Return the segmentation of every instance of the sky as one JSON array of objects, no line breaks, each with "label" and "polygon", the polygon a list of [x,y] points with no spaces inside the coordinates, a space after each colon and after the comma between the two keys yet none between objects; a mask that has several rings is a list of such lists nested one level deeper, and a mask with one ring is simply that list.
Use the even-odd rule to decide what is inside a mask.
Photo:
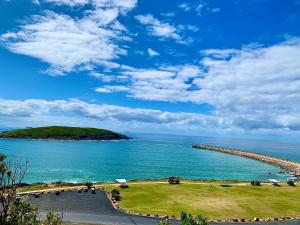
[{"label": "sky", "polygon": [[97,127],[121,131],[218,136],[244,136],[297,138],[300,134],[300,0],[294,0],[171,0],[0,0],[0,127],[16,127],[58,125]]}]

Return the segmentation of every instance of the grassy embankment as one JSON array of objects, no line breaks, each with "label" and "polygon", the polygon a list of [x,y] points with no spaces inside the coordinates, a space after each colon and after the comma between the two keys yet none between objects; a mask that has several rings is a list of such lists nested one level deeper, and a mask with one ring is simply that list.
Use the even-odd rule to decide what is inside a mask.
[{"label": "grassy embankment", "polygon": [[48,139],[71,140],[102,140],[129,139],[126,136],[109,130],[93,128],[70,127],[62,126],[48,126],[50,127],[45,127],[31,128],[23,129],[8,131],[0,133],[0,138],[13,138],[44,139]]}]

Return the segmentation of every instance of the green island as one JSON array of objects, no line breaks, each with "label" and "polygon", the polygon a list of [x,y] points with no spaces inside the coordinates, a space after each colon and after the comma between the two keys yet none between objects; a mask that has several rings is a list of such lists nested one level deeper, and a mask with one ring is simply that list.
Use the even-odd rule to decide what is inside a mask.
[{"label": "green island", "polygon": [[130,138],[122,134],[114,132],[109,130],[93,128],[72,127],[62,126],[48,126],[46,127],[28,128],[24,129],[20,129],[9,131],[5,131],[0,134],[0,138],[9,138],[32,139],[45,139],[66,140],[122,140],[122,139],[126,140],[130,139]]},{"label": "green island", "polygon": [[[186,211],[195,215],[200,214],[204,215],[209,219],[233,219],[237,218],[252,219],[256,217],[260,218],[293,217],[299,216],[300,208],[299,202],[300,196],[300,186],[290,186],[285,183],[281,183],[277,186],[267,183],[263,183],[259,186],[254,186],[247,182],[227,181],[194,181],[184,180],[179,184],[169,184],[167,180],[159,180],[155,181],[134,181],[128,182],[129,188],[118,188],[115,183],[104,183],[94,184],[95,187],[100,188],[110,191],[116,188],[120,191],[121,198],[118,203],[120,208],[130,213],[138,214],[151,215],[180,217],[181,211]],[[65,184],[42,184],[25,187],[19,189],[20,192],[52,191],[62,189],[66,190],[84,187],[84,184]]]}]

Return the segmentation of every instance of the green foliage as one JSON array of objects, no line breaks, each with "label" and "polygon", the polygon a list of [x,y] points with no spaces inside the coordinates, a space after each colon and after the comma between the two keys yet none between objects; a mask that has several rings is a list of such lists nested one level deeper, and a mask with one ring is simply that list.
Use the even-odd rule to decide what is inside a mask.
[{"label": "green foliage", "polygon": [[39,217],[37,209],[28,203],[26,200],[20,199],[21,200],[17,200],[10,206],[7,217],[5,221],[4,225],[61,225],[62,223],[62,218],[60,215],[49,212],[47,215],[45,220],[39,220],[38,217]]},{"label": "green foliage", "polygon": [[179,184],[180,182],[180,177],[169,177],[168,181],[170,185],[171,184]]},{"label": "green foliage", "polygon": [[251,181],[251,185],[254,186],[260,186],[260,184],[261,186],[260,181]]},{"label": "green foliage", "polygon": [[8,215],[6,219],[6,224],[9,225],[28,225],[38,225],[39,223],[38,219],[37,221],[38,212],[37,214],[37,209],[31,206],[27,201],[21,199],[16,201],[9,207]]},{"label": "green foliage", "polygon": [[290,180],[288,180],[287,183],[289,186],[295,186],[295,185],[294,181]]},{"label": "green foliage", "polygon": [[0,133],[0,138],[20,138],[43,139],[59,139],[66,140],[64,139],[81,140],[101,140],[124,139],[129,139],[126,136],[118,133],[107,130],[94,128],[67,127],[63,126],[51,126],[47,127],[31,128],[8,131]]},{"label": "green foliage", "polygon": [[60,215],[52,213],[53,212],[49,212],[46,217],[46,219],[40,224],[43,225],[61,225],[62,223],[62,217]]},{"label": "green foliage", "polygon": [[[201,215],[198,215],[194,217],[190,214],[186,212],[181,212],[181,220],[180,225],[209,225],[209,224],[206,218]],[[171,221],[167,219],[166,220],[157,222],[157,225],[172,225]]]},{"label": "green foliage", "polygon": [[121,197],[120,195],[120,191],[116,189],[113,189],[111,192],[112,197],[116,200],[119,201]]},{"label": "green foliage", "polygon": [[171,221],[167,219],[166,220],[160,221],[157,222],[157,225],[172,225]]},{"label": "green foliage", "polygon": [[85,185],[88,189],[92,189],[90,188],[94,185],[90,182],[86,182],[88,183],[85,183]]},{"label": "green foliage", "polygon": [[207,219],[201,215],[198,215],[194,217],[192,215],[185,212],[182,212],[181,215],[181,221],[180,225],[209,225]]},{"label": "green foliage", "polygon": [[55,215],[51,213],[47,215],[46,221],[40,221],[38,218],[38,213],[37,209],[31,206],[29,202],[17,195],[17,189],[21,187],[25,175],[27,170],[28,163],[27,161],[25,165],[21,165],[17,162],[13,163],[9,161],[6,161],[6,156],[0,153],[0,200],[0,224],[3,225],[62,225],[62,219],[59,215]]}]

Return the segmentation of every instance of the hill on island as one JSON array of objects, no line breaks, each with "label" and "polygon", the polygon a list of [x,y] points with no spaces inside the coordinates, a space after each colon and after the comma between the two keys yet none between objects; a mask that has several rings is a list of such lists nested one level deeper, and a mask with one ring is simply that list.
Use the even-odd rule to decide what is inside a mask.
[{"label": "hill on island", "polygon": [[131,139],[126,136],[109,130],[93,128],[70,127],[62,126],[47,126],[49,127],[28,128],[9,131],[5,131],[0,134],[0,138],[9,138],[32,139],[46,139],[67,140],[120,140],[124,139],[126,140]]}]

